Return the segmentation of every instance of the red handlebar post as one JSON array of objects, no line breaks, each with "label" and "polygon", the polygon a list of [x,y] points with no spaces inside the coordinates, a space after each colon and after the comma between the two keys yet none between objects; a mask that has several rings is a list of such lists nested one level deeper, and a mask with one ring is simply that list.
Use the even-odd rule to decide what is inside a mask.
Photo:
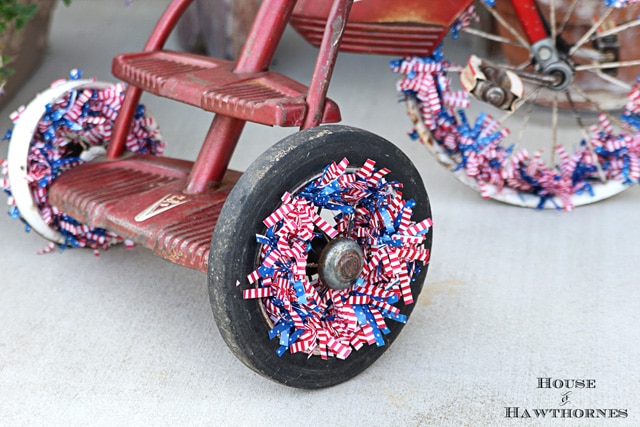
[{"label": "red handlebar post", "polygon": [[547,30],[541,18],[537,8],[535,0],[511,0],[512,5],[529,42],[533,44],[548,37]]},{"label": "red handlebar post", "polygon": [[[124,100],[114,126],[114,130],[107,151],[107,158],[114,159],[120,157],[124,151],[127,136],[129,132],[130,124],[141,96],[142,90],[133,86],[128,86],[126,91]],[[180,18],[187,8],[194,0],[173,0],[165,10],[158,21],[144,47],[144,51],[152,51],[161,49],[165,43]]]}]

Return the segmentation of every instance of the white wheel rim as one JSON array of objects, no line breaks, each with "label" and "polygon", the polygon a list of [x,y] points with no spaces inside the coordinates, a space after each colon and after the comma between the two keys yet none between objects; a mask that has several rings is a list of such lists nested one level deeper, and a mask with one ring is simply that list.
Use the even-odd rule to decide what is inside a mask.
[{"label": "white wheel rim", "polygon": [[[464,170],[452,170],[457,166],[457,162],[442,150],[438,144],[434,142],[430,132],[416,114],[418,108],[416,99],[407,99],[408,110],[420,138],[421,142],[441,165],[451,170],[456,179],[479,193],[481,192],[493,200],[516,206],[528,208],[557,209],[564,206],[565,202],[556,197],[552,197],[548,199],[551,203],[546,203],[540,207],[540,196],[522,192],[506,187],[499,189],[494,185],[486,184],[482,190],[477,181],[466,174]],[[631,187],[621,181],[609,180],[603,183],[591,183],[592,194],[585,193],[569,195],[574,208],[590,204],[609,198]]]},{"label": "white wheel rim", "polygon": [[45,222],[35,201],[27,178],[28,172],[28,157],[32,139],[39,122],[46,110],[46,106],[70,91],[89,87],[99,89],[104,89],[112,85],[110,83],[100,82],[85,79],[68,81],[54,86],[37,95],[27,106],[16,123],[10,141],[8,155],[8,172],[12,195],[22,218],[27,222],[32,229],[46,239],[61,244],[65,242],[63,235]]}]

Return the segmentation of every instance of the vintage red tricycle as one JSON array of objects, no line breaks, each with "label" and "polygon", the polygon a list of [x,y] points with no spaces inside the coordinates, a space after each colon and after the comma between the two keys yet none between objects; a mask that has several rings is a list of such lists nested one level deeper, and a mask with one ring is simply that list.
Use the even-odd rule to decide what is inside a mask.
[{"label": "vintage red tricycle", "polygon": [[[531,0],[510,2],[516,11],[511,25],[489,5],[493,19],[507,29],[508,35],[496,34],[493,28],[469,26],[475,16],[472,1],[435,2],[412,0],[332,0],[264,0],[237,61],[164,50],[163,45],[192,0],[173,0],[163,13],[142,52],[117,55],[113,61],[113,75],[128,84],[125,93],[96,81],[74,80],[59,84],[32,102],[16,121],[9,149],[7,193],[11,194],[12,212],[45,238],[62,246],[104,247],[116,242],[132,241],[173,262],[207,273],[213,313],[222,337],[236,356],[253,370],[280,383],[303,388],[329,387],[353,377],[373,363],[397,337],[412,310],[426,276],[432,239],[430,204],[422,179],[410,160],[391,143],[364,130],[329,124],[340,121],[339,106],[326,96],[339,50],[409,57],[393,67],[407,76],[399,86],[405,94],[420,137],[443,163],[470,176],[468,168],[487,146],[503,157],[513,155],[496,145],[504,135],[501,120],[488,122],[483,111],[474,126],[460,110],[468,96],[509,116],[550,104],[553,125],[558,125],[559,108],[568,107],[580,130],[586,130],[584,105],[597,112],[602,125],[610,116],[591,89],[582,89],[579,73],[588,70],[608,84],[632,88],[620,70],[639,63],[625,59],[620,34],[637,26],[636,20],[614,26],[608,11],[577,40],[564,37],[580,2],[573,1],[559,20],[552,0],[550,18]],[[161,142],[156,125],[137,104],[145,91],[216,113],[195,162],[159,157]],[[450,30],[467,32],[493,41],[519,44],[529,50],[521,65],[508,57],[501,66],[475,55],[460,68],[443,58],[440,43]],[[268,68],[288,23],[320,49],[308,87]],[[301,128],[267,150],[242,174],[227,168],[246,122]],[[475,178],[474,186],[498,199],[508,177],[499,182]],[[596,165],[604,183],[614,181],[608,173],[612,165]],[[462,88],[454,90],[451,75],[462,75]],[[463,138],[468,150],[455,145],[451,135]],[[632,158],[625,176],[635,178]],[[525,188],[510,189],[522,201]],[[30,111],[38,111],[35,121],[29,121]],[[531,187],[536,175],[527,169]],[[589,153],[597,153],[600,147],[590,146]]]}]

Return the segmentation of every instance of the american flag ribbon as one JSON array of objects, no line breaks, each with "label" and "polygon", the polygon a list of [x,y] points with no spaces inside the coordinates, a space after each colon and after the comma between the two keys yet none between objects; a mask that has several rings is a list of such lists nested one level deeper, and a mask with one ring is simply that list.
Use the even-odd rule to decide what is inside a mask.
[{"label": "american flag ribbon", "polygon": [[[103,89],[88,88],[70,91],[46,106],[44,113],[35,126],[35,130],[30,145],[27,162],[29,167],[26,179],[30,183],[32,196],[44,221],[52,227],[57,227],[67,241],[63,246],[82,247],[89,247],[95,250],[106,250],[110,245],[123,241],[121,237],[109,232],[78,223],[48,203],[48,187],[59,174],[82,163],[82,159],[71,157],[70,153],[78,143],[83,147],[100,145],[110,140],[113,123],[122,100],[118,93],[124,87],[120,84]],[[160,154],[165,147],[156,126],[153,133],[139,134],[136,140],[128,138],[128,147],[136,151],[143,150],[152,154]],[[139,120],[146,126],[155,121],[143,114],[134,119],[133,128],[140,128]],[[11,117],[15,122],[22,119],[25,108],[21,107]],[[0,180],[1,185],[11,198],[9,180]],[[78,79],[81,74],[80,70],[72,70],[71,79]],[[63,78],[52,83],[52,88],[67,81]],[[0,170],[4,176],[7,170]],[[107,112],[105,105],[110,106]]]},{"label": "american flag ribbon", "polygon": [[[259,298],[268,316],[278,327],[271,330],[270,335],[280,337],[280,345],[275,353],[282,355],[287,349],[292,353],[303,352],[328,357],[346,358],[350,353],[366,344],[384,345],[383,334],[390,332],[384,317],[398,321],[405,321],[406,317],[393,304],[402,296],[406,302],[411,300],[410,279],[417,270],[415,263],[428,263],[428,250],[421,249],[425,239],[420,233],[427,232],[427,222],[417,226],[411,219],[413,203],[402,200],[399,184],[386,182],[385,178],[389,172],[385,169],[375,170],[375,162],[368,160],[360,167],[347,171],[348,161],[344,159],[340,162],[330,164],[317,181],[304,188],[299,195],[285,194],[279,207],[262,222],[268,227],[266,233],[255,236],[259,245],[260,265],[247,276],[248,288],[243,289],[243,297]],[[313,280],[308,275],[308,256],[312,240],[324,234],[328,238],[347,237],[358,240],[363,246],[365,264],[356,283],[347,289],[332,289],[324,286],[320,277]],[[335,225],[330,225],[324,212],[333,212]],[[326,186],[331,186],[331,190],[325,193]],[[321,208],[324,215],[317,214]]]}]

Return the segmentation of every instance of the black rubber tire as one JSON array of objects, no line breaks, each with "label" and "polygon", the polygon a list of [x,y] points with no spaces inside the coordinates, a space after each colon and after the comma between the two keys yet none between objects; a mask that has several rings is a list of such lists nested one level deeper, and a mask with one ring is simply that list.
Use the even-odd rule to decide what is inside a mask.
[{"label": "black rubber tire", "polygon": [[[264,233],[265,227],[262,221],[279,206],[281,197],[285,191],[292,191],[320,174],[325,166],[348,157],[351,166],[361,166],[369,158],[376,161],[376,168],[387,167],[392,172],[385,178],[403,183],[403,199],[415,199],[416,205],[413,211],[413,220],[420,221],[431,216],[429,201],[422,179],[409,158],[390,142],[369,132],[344,126],[323,126],[292,134],[269,149],[249,167],[238,182],[226,201],[213,234],[209,262],[208,284],[213,313],[221,334],[231,350],[242,362],[261,375],[286,385],[299,388],[314,389],[336,385],[357,375],[378,359],[395,339],[404,325],[393,321],[389,322],[390,333],[385,336],[386,346],[366,345],[343,360],[332,358],[323,361],[321,357],[287,353],[280,357],[276,353],[278,340],[269,341],[268,334],[269,327],[263,316],[258,300],[244,300],[242,290],[250,287],[245,277],[256,268],[259,246],[255,240],[256,233]],[[413,297],[417,300],[427,273],[425,265],[412,284]],[[416,304],[405,306],[400,300],[396,305],[408,317]],[[430,230],[424,247],[431,248],[432,234]],[[235,286],[239,279],[241,286]]]}]

